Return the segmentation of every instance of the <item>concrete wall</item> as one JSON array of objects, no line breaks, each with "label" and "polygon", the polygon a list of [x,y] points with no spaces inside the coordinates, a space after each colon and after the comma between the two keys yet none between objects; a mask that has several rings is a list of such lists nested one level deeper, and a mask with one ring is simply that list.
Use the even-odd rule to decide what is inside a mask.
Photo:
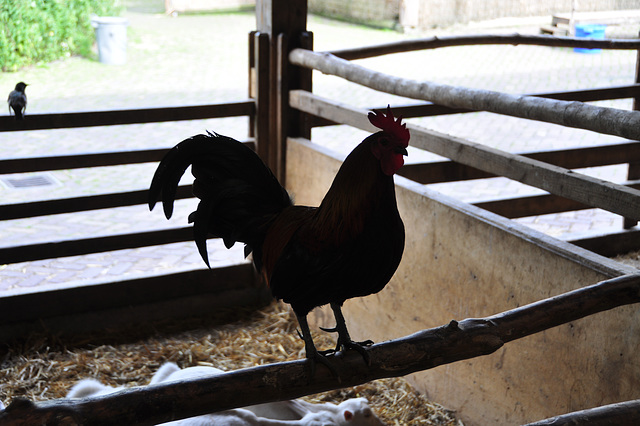
[{"label": "concrete wall", "polygon": [[[538,1],[522,0],[308,0],[309,12],[340,19],[390,27],[397,23],[402,27],[428,28],[449,26],[455,24],[509,17],[550,16],[555,13],[571,12],[572,0],[542,0]],[[576,10],[581,12],[640,8],[640,0],[578,0]]]},{"label": "concrete wall", "polygon": [[[616,276],[637,270],[535,232],[503,218],[444,196],[403,178],[396,177],[398,203],[407,231],[405,254],[396,275],[383,291],[375,295],[346,301],[344,311],[350,331],[355,340],[371,339],[378,342],[410,334],[419,330],[446,324],[451,320],[487,316]],[[640,313],[636,307],[629,306],[602,313],[507,344],[493,355],[460,362],[412,375],[410,380],[433,400],[456,410],[466,425],[504,425],[521,424],[576,410],[640,397],[640,368],[636,359],[640,346]],[[292,141],[288,144],[287,183],[298,204],[318,205],[331,183],[340,163],[326,150],[314,151],[305,141]],[[334,321],[328,309],[315,309],[309,317],[313,325],[334,326]]]},{"label": "concrete wall", "polygon": [[[403,0],[400,11],[400,25],[424,28],[441,27],[459,23],[467,23],[471,21],[481,21],[507,17],[519,17],[550,16],[556,13],[566,13],[571,11],[572,0],[542,0],[538,1],[516,0]],[[579,0],[575,11],[582,12],[630,9],[640,8],[640,0]]]},{"label": "concrete wall", "polygon": [[393,27],[398,22],[398,18],[402,0],[308,0],[309,13],[355,22],[360,22],[372,25],[388,27]]}]

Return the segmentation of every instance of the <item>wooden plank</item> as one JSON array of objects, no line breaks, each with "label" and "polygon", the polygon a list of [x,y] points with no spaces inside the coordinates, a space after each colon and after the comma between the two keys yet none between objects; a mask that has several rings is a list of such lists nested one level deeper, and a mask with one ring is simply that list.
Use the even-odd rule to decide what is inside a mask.
[{"label": "wooden plank", "polygon": [[[630,158],[628,168],[628,173],[627,180],[635,180],[640,179],[640,161],[631,159]],[[635,83],[640,83],[640,49],[636,53]],[[629,229],[637,225],[639,221],[628,218],[624,218],[623,223],[623,229]],[[637,93],[633,99],[633,110],[636,111],[640,110],[640,93]]]},{"label": "wooden plank", "polygon": [[579,239],[568,241],[577,246],[588,250],[603,256],[611,257],[640,249],[640,230],[635,229],[623,230],[619,232]]},{"label": "wooden plank", "polygon": [[[144,204],[148,203],[148,190],[134,191],[84,196],[10,204],[0,205],[0,217],[3,220],[10,220],[58,214],[71,213],[94,210],[120,207]],[[175,199],[180,199],[193,198],[192,185],[178,186]]]},{"label": "wooden plank", "polygon": [[[640,161],[640,142],[628,142],[614,145],[605,145],[570,149],[520,153],[518,155],[569,169],[595,167]],[[494,177],[497,176],[453,161],[441,161],[437,162],[409,164],[402,167],[398,174],[420,183],[425,184],[468,180]]]},{"label": "wooden plank", "polygon": [[[86,153],[50,156],[44,157],[31,157],[0,160],[0,168],[2,174],[21,173],[96,167],[112,166],[143,163],[160,161],[169,149],[161,148],[159,149],[118,151],[98,153]],[[255,144],[253,140],[246,140],[242,142],[252,149],[255,149]]]},{"label": "wooden plank", "polygon": [[130,330],[132,326],[139,330],[151,321],[209,316],[217,312],[222,313],[234,308],[258,308],[272,301],[269,291],[265,286],[257,285],[257,278],[253,267],[249,262],[210,269],[193,269],[164,275],[138,276],[116,281],[98,281],[84,282],[80,285],[68,284],[59,284],[47,290],[7,295],[0,296],[0,341],[5,342],[15,339],[22,339],[35,331],[61,335],[76,335],[80,333],[109,330],[114,331],[121,327]]},{"label": "wooden plank", "polygon": [[[491,200],[475,203],[473,205],[511,219],[521,217],[534,216],[580,210],[589,209],[591,207],[581,203],[562,197],[551,194],[538,195],[522,197],[507,197],[495,200]],[[640,180],[623,183],[623,185],[636,189],[640,189]]]},{"label": "wooden plank", "polygon": [[347,80],[375,90],[409,98],[424,100],[456,108],[463,108],[496,113],[505,115],[584,129],[634,140],[640,140],[640,112],[595,106],[580,102],[569,102],[476,89],[397,77],[368,69],[326,53],[319,53],[303,49],[293,49],[288,58],[293,64],[317,70],[326,74],[338,76]]},{"label": "wooden plank", "polygon": [[0,325],[57,316],[63,313],[70,315],[88,311],[95,311],[119,307],[138,305],[194,295],[220,292],[238,285],[238,276],[245,286],[254,284],[250,264],[232,265],[209,270],[204,264],[201,268],[167,274],[142,277],[139,276],[122,280],[107,280],[90,281],[80,286],[70,284],[44,291],[11,294],[0,297]]},{"label": "wooden plank", "polygon": [[539,195],[523,197],[517,197],[473,203],[473,205],[484,209],[510,219],[525,217],[542,215],[570,211],[589,209],[590,207],[581,203],[551,194],[552,195]]},{"label": "wooden plank", "polygon": [[159,149],[116,151],[112,152],[69,154],[40,157],[5,159],[0,160],[0,168],[3,174],[16,173],[23,173],[43,171],[75,169],[80,168],[109,166],[131,164],[136,164],[160,161],[169,149],[164,148]]},{"label": "wooden plank", "polygon": [[157,245],[188,241],[193,240],[193,228],[188,227],[115,235],[108,235],[79,239],[57,241],[4,247],[0,247],[0,264],[5,264],[81,255]]},{"label": "wooden plank", "polygon": [[[255,55],[256,49],[256,41],[257,31],[250,31],[248,39],[248,96],[255,101],[257,94],[256,95],[257,87],[257,78],[256,59]],[[254,138],[255,136],[256,117],[254,113],[249,116],[249,129],[248,133],[250,137]]]},{"label": "wooden plank", "polygon": [[[506,177],[591,206],[601,208],[631,218],[640,219],[640,191],[609,182],[576,173],[570,170],[518,155],[512,154],[459,138],[437,132],[424,129],[408,123],[407,128],[411,129],[411,145],[437,154],[478,169]],[[376,131],[367,119],[367,111],[326,100],[304,91],[295,91],[291,93],[290,100],[292,106],[306,112],[369,131]]]},{"label": "wooden plank", "polygon": [[308,124],[308,115],[291,108],[289,104],[289,91],[301,89],[307,91],[311,91],[312,85],[312,70],[293,66],[288,62],[288,52],[295,47],[312,48],[313,38],[312,33],[304,32],[298,35],[278,34],[277,41],[276,74],[277,80],[275,120],[276,124],[276,159],[274,172],[281,183],[285,185],[286,143],[287,137],[298,137],[311,138],[311,129]]},{"label": "wooden plank", "polygon": [[0,116],[0,131],[15,131],[104,126],[145,123],[190,120],[246,116],[253,114],[254,104],[251,100],[220,104],[173,107],[167,107],[98,111],[39,114],[30,114],[22,121],[16,121],[12,116]]},{"label": "wooden plank", "polygon": [[640,40],[599,40],[571,37],[554,37],[546,35],[502,34],[476,34],[471,35],[434,36],[420,39],[405,40],[362,47],[319,52],[319,54],[330,54],[343,59],[350,60],[361,59],[390,54],[457,46],[488,45],[529,45],[559,47],[574,47],[631,50],[640,48]]},{"label": "wooden plank", "polygon": [[256,140],[256,146],[258,155],[268,164],[270,131],[269,113],[270,109],[270,92],[269,88],[270,74],[269,41],[269,34],[262,32],[256,33],[254,59],[255,57],[256,81],[255,95],[256,111],[254,133]]}]

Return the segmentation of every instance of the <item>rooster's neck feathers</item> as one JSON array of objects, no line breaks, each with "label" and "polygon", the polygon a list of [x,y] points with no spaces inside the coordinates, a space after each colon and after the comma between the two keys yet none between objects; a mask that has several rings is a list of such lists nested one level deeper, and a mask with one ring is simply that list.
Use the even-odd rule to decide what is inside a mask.
[{"label": "rooster's neck feathers", "polygon": [[334,235],[337,240],[336,244],[362,232],[368,217],[382,204],[396,205],[393,178],[383,173],[378,159],[373,155],[371,146],[375,141],[374,134],[366,139],[357,147],[351,153],[345,160],[339,170],[331,186],[316,213],[317,225],[321,230],[320,235]]}]

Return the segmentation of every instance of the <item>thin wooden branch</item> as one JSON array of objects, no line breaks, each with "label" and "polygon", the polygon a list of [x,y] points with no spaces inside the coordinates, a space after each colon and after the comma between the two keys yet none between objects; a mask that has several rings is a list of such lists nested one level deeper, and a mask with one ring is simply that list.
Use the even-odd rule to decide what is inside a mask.
[{"label": "thin wooden branch", "polygon": [[[640,191],[627,187],[584,175],[573,171],[519,155],[498,150],[487,146],[416,126],[409,123],[407,127],[411,130],[411,146],[418,147],[474,168],[515,180],[590,206],[604,209],[629,218],[640,218]],[[310,114],[370,131],[376,130],[368,121],[366,111],[341,103],[327,100],[304,91],[291,91],[290,100],[292,106]]]},{"label": "thin wooden branch", "polygon": [[342,356],[334,356],[329,359],[340,374],[340,380],[332,375],[324,365],[317,365],[316,376],[310,377],[308,361],[301,360],[268,365],[239,370],[212,377],[124,390],[105,397],[75,400],[57,400],[34,403],[23,399],[14,400],[5,411],[0,413],[0,425],[67,424],[83,424],[102,425],[109,424],[148,425],[255,404],[295,398],[332,389],[357,385],[376,379],[400,376],[450,363],[493,353],[505,343],[550,328],[619,306],[640,302],[640,273],[612,279],[483,319],[468,319],[432,329],[424,330],[402,338],[374,345],[368,349],[372,365],[366,366],[359,354],[350,352]]},{"label": "thin wooden branch", "polygon": [[579,128],[622,137],[634,140],[640,140],[640,112],[595,106],[575,101],[569,102],[476,89],[447,85],[392,76],[357,65],[328,53],[320,53],[302,49],[293,49],[289,56],[290,61],[295,65],[318,70],[324,73],[341,77],[347,80],[376,90],[409,98],[425,100],[453,108],[461,108],[478,111],[487,111],[505,115],[557,124],[569,127]]},{"label": "thin wooden branch", "polygon": [[478,35],[438,36],[412,40],[407,40],[370,46],[339,50],[328,52],[338,57],[349,60],[361,59],[389,54],[456,46],[481,45],[531,45],[555,47],[570,47],[627,50],[633,50],[640,49],[640,40],[635,39],[621,40],[599,40],[569,37],[557,37],[545,35],[523,35],[514,32],[513,34],[495,35],[483,34]]},{"label": "thin wooden branch", "polygon": [[573,426],[583,424],[588,424],[589,426],[634,425],[640,424],[640,400],[633,400],[574,412],[539,421],[524,426]]}]

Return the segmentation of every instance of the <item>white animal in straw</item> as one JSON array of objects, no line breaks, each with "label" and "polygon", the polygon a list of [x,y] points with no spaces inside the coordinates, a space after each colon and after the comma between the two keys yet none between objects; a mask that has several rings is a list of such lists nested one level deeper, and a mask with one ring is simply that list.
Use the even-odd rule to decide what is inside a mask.
[{"label": "white animal in straw", "polygon": [[[372,411],[365,398],[357,398],[345,401],[337,405],[331,403],[315,404],[300,400],[285,401],[262,404],[165,423],[161,426],[212,426],[216,425],[237,426],[327,426],[335,425],[340,426],[373,426],[384,425]],[[218,375],[225,372],[214,367],[198,366],[181,369],[174,363],[164,363],[150,381],[150,385],[194,378]],[[104,385],[93,379],[86,379],[79,382],[72,388],[67,397],[72,398],[105,395],[122,389]]]}]

